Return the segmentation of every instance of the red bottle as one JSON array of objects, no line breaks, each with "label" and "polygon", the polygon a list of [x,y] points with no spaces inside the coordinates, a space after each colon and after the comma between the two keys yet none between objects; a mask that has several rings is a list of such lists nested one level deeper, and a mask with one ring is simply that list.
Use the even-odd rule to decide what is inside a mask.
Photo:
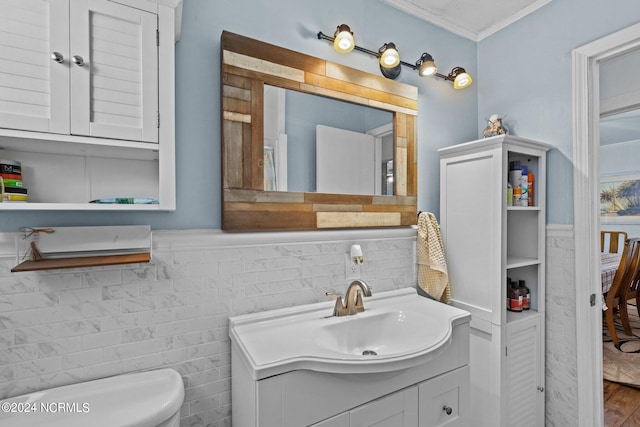
[{"label": "red bottle", "polygon": [[523,299],[522,309],[525,310],[529,310],[530,308],[530,302],[531,298],[530,295],[530,291],[528,287],[526,287],[525,282],[524,280],[519,280],[519,284],[518,288],[521,295],[522,295]]}]

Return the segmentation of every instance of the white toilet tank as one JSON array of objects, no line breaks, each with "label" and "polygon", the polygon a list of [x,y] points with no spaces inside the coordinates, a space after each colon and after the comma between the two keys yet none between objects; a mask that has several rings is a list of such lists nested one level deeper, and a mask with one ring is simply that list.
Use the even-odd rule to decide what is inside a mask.
[{"label": "white toilet tank", "polygon": [[184,387],[181,376],[174,369],[162,369],[151,371],[122,375],[55,388],[31,393],[0,401],[0,427],[87,427],[178,427],[180,417],[180,409],[184,399]]}]

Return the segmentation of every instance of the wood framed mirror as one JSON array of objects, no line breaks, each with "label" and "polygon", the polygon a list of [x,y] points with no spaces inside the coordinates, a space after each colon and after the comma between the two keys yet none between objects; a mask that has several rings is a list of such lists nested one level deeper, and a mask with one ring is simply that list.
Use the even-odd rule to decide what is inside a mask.
[{"label": "wood framed mirror", "polygon": [[[369,227],[409,226],[417,223],[417,156],[416,137],[417,87],[384,78],[304,54],[225,31],[221,35],[222,157],[223,189],[222,229],[226,231],[302,230]],[[392,114],[393,130],[393,194],[346,194],[313,192],[265,191],[264,93],[265,85],[311,94],[388,111]]]}]

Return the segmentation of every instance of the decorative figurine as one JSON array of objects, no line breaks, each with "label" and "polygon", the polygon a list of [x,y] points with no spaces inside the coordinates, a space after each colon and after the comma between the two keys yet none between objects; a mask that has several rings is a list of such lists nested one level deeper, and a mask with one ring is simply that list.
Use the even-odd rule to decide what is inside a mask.
[{"label": "decorative figurine", "polygon": [[502,122],[502,118],[497,114],[492,114],[489,119],[487,126],[482,134],[485,138],[499,135],[508,134],[508,128],[505,127]]}]

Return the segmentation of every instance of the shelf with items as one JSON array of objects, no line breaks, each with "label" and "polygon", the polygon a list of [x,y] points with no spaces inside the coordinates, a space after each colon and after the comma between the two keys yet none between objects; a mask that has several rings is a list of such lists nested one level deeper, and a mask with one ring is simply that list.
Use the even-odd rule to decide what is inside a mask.
[{"label": "shelf with items", "polygon": [[[507,173],[507,182],[504,186],[511,189],[511,203],[507,202],[508,208],[532,208],[540,205],[537,200],[536,183],[539,172],[539,157],[515,151],[509,151],[507,154],[507,163],[506,167]],[[504,196],[508,199],[509,195]]]},{"label": "shelf with items", "polygon": [[[159,183],[162,178],[160,174],[160,160],[157,153],[147,150],[122,149],[129,154],[128,158],[110,156],[108,151],[102,152],[98,155],[85,153],[81,147],[73,145],[63,154],[57,154],[37,151],[4,149],[0,151],[0,157],[21,163],[22,169],[22,184],[28,191],[28,201],[24,203],[1,203],[0,209],[9,210],[55,209],[55,205],[60,204],[67,205],[67,209],[86,209],[93,210],[105,207],[90,202],[99,199],[118,198],[156,199],[155,209],[165,208],[159,201],[165,202],[172,198],[170,194],[166,195],[167,200],[163,200]],[[5,147],[4,140],[0,140],[0,147]],[[77,152],[72,154],[71,148],[77,148]]]},{"label": "shelf with items", "polygon": [[[520,281],[529,289],[529,309],[520,311],[514,311],[506,310],[507,319],[507,323],[524,315],[529,312],[536,312],[543,311],[544,301],[541,301],[541,294],[542,284],[539,279],[540,278],[541,264],[524,265],[515,267],[507,267],[506,274],[505,287],[506,299],[508,296],[507,281],[510,280],[520,285]],[[504,307],[508,306],[507,302]]]},{"label": "shelf with items", "polygon": [[[16,52],[0,75],[8,89],[0,94],[0,159],[22,162],[23,184],[27,191],[28,202],[0,203],[0,211],[27,210],[155,210],[174,210],[176,206],[175,183],[175,43],[180,39],[182,8],[182,0],[131,0],[80,2],[61,0],[36,4],[33,14],[24,15],[22,9],[9,6],[4,17],[10,22],[25,24],[11,26],[9,47]],[[27,52],[22,41],[33,18],[52,29],[33,42],[37,45]],[[136,204],[97,205],[92,200],[117,198],[119,202],[135,199]],[[35,83],[42,91],[23,90]],[[137,204],[141,199],[154,200],[155,204]],[[94,31],[93,26],[100,27],[102,33]],[[37,79],[32,75],[37,70]]]}]

